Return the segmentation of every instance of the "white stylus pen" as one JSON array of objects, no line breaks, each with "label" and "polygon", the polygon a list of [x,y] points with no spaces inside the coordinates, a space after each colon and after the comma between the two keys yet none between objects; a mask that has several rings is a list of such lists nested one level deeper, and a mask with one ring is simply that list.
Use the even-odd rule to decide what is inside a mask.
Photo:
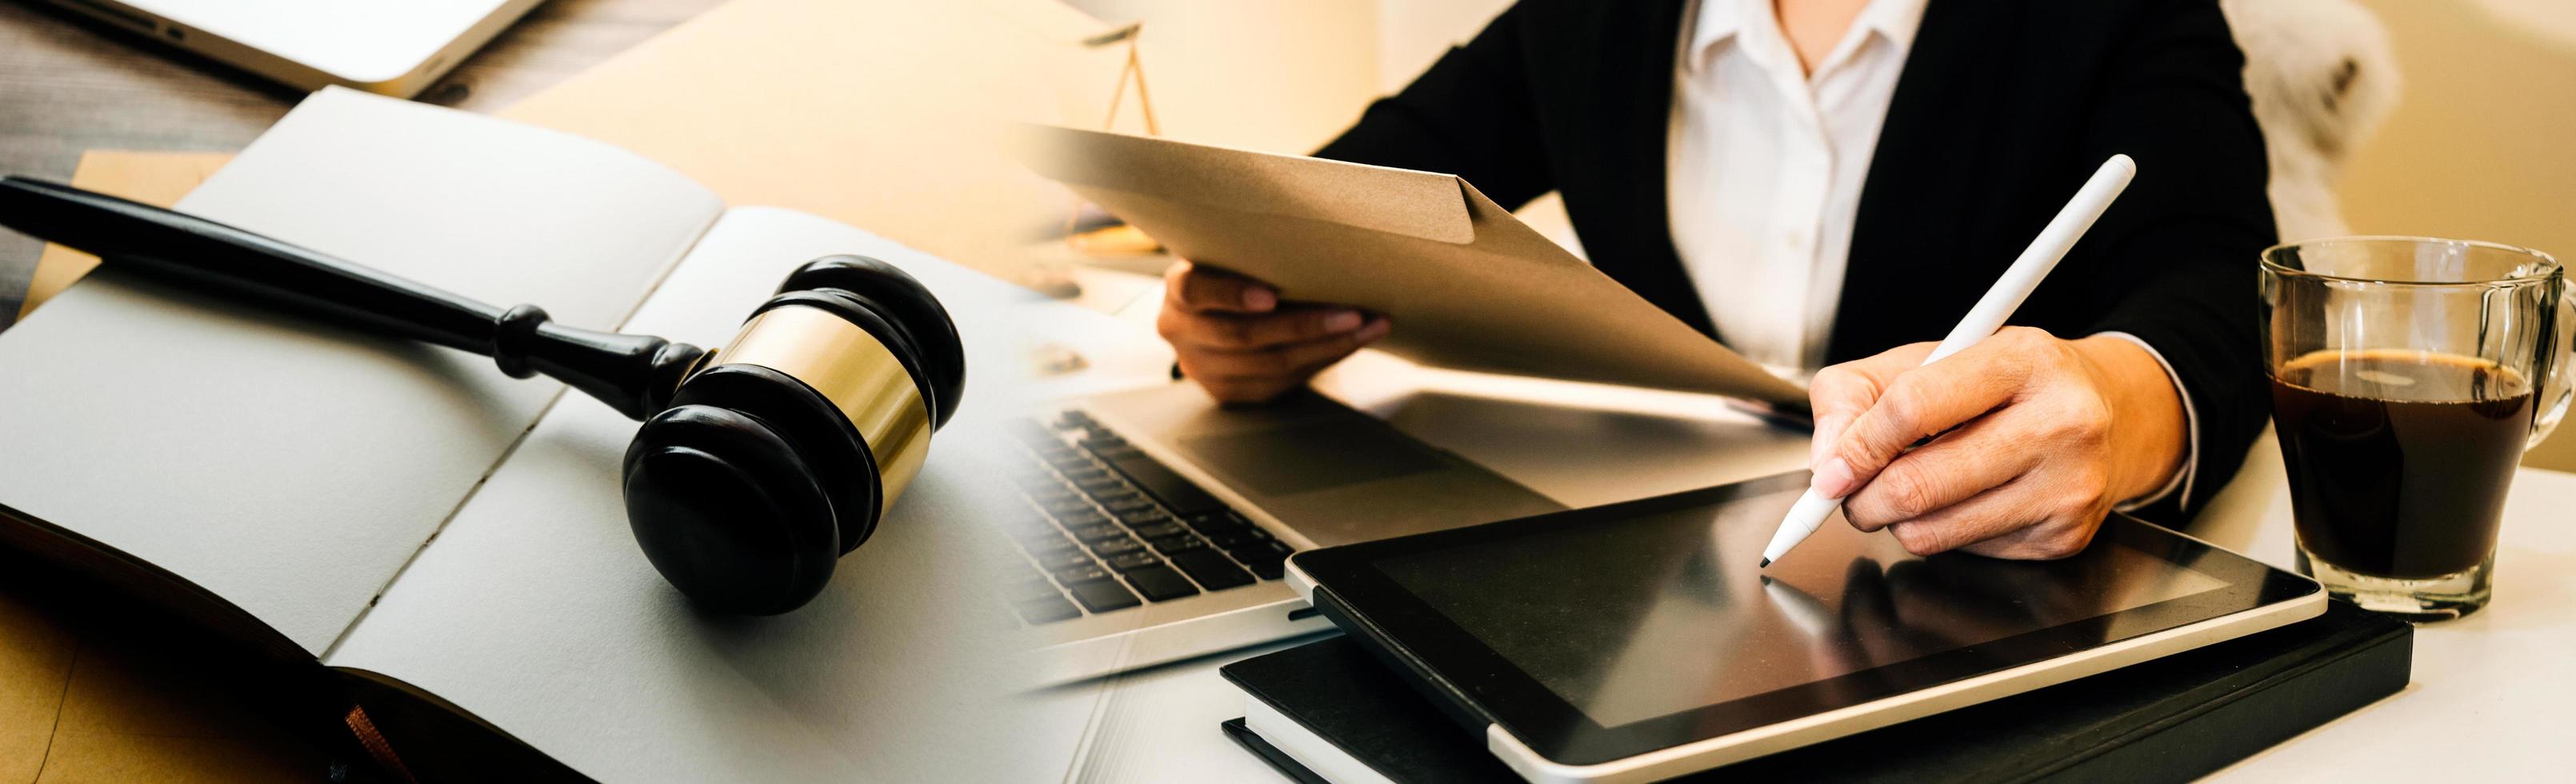
[{"label": "white stylus pen", "polygon": [[[2137,168],[2127,155],[2115,155],[2106,161],[1921,364],[1928,365],[1971,346],[1996,332],[2131,181]],[[1762,554],[1761,566],[1766,568],[1816,531],[1841,504],[1841,498],[1825,498],[1811,487],[1795,502]]]}]

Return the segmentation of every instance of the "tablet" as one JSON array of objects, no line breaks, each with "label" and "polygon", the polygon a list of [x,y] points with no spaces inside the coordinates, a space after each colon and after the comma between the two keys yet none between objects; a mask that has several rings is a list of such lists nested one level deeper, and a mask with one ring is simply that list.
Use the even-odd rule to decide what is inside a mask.
[{"label": "tablet", "polygon": [[2056,562],[2007,561],[1957,553],[1915,558],[1884,532],[1864,535],[1837,518],[1769,569],[1755,569],[1765,542],[1807,483],[1801,472],[1620,504],[1299,553],[1288,562],[1291,583],[1340,627],[1380,656],[1459,722],[1485,736],[1489,750],[1531,781],[1626,782],[1671,777],[2028,690],[2317,616],[2326,596],[2315,582],[2123,515],[2111,515],[2085,552]]}]

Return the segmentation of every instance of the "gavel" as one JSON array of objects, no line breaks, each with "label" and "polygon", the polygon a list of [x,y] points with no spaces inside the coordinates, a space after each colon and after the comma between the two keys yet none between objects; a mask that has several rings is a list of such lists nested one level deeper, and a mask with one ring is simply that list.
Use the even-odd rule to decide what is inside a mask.
[{"label": "gavel", "polygon": [[98,256],[114,268],[271,310],[486,356],[512,378],[548,375],[643,423],[623,458],[623,491],[630,527],[647,558],[670,583],[693,601],[717,611],[768,616],[801,607],[825,588],[839,558],[865,542],[926,459],[931,435],[954,414],[964,385],[964,354],[953,321],[931,292],[907,273],[878,259],[843,254],[814,259],[791,272],[774,296],[759,305],[728,344],[711,351],[653,336],[594,331],[556,324],[535,304],[500,308],[215,221],[58,184],[0,175],[0,226]]}]

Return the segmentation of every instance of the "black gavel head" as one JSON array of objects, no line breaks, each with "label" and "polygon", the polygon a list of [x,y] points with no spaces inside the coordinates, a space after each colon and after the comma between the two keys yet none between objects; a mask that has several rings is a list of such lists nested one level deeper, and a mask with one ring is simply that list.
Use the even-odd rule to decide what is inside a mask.
[{"label": "black gavel head", "polygon": [[825,587],[839,557],[863,543],[925,460],[931,433],[953,415],[963,388],[964,352],[949,314],[920,282],[884,261],[858,256],[830,256],[799,267],[726,345],[707,354],[675,390],[669,407],[646,420],[624,457],[624,491],[631,528],[648,558],[673,585],[695,601],[718,611],[774,615],[803,605]]}]

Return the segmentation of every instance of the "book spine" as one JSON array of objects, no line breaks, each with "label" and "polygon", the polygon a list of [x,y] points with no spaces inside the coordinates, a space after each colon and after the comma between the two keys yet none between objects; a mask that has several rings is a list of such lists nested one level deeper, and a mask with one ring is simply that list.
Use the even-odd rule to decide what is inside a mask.
[{"label": "book spine", "polygon": [[2268,678],[2269,683],[2239,691],[2236,698],[2210,704],[2206,709],[2170,720],[2148,733],[2132,736],[2027,779],[2038,781],[2188,781],[2230,765],[2403,689],[2411,680],[2412,634],[2389,634],[2368,645]]}]

